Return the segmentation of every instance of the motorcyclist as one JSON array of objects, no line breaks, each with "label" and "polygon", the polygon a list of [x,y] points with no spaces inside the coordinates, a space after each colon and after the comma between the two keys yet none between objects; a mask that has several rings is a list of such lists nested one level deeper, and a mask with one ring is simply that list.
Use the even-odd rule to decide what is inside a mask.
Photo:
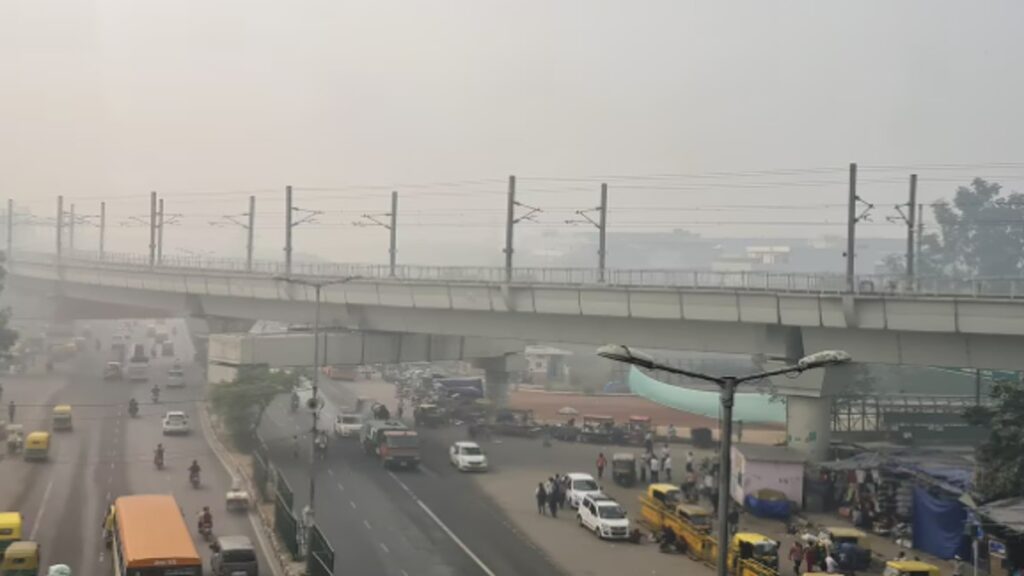
[{"label": "motorcyclist", "polygon": [[15,403],[13,400],[9,402],[8,408],[9,420],[12,424],[15,420],[16,407]]},{"label": "motorcyclist", "polygon": [[298,410],[299,406],[299,396],[297,391],[293,391],[291,397],[291,411],[294,412]]},{"label": "motorcyclist", "polygon": [[154,456],[154,461],[157,467],[158,468],[162,468],[164,463],[164,448],[161,443],[157,445]]},{"label": "motorcyclist", "polygon": [[134,398],[131,398],[129,402],[129,408],[128,406],[130,416],[135,417],[138,413],[139,408],[138,403]]},{"label": "motorcyclist", "polygon": [[159,402],[160,390],[159,386],[155,383],[152,389],[151,388],[152,398],[154,403],[158,403]]},{"label": "motorcyclist", "polygon": [[198,529],[200,533],[212,533],[213,523],[212,514],[210,511],[208,506],[204,506],[202,511],[199,516],[198,521]]},{"label": "motorcyclist", "polygon": [[194,482],[198,483],[200,471],[200,467],[197,461],[193,459],[193,461],[189,468],[188,468],[190,475],[189,477],[191,482],[194,478]]}]

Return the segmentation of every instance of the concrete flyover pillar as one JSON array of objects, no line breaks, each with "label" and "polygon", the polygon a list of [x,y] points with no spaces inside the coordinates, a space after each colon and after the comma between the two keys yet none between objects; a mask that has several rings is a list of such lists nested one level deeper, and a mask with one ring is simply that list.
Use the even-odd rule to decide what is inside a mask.
[{"label": "concrete flyover pillar", "polygon": [[525,358],[520,354],[510,354],[499,357],[483,358],[474,360],[473,365],[484,370],[487,385],[486,392],[489,399],[496,401],[502,401],[506,399],[509,385],[513,372],[525,370]]},{"label": "concrete flyover pillar", "polygon": [[787,413],[786,432],[786,443],[789,447],[806,455],[809,461],[821,461],[828,457],[831,434],[831,382],[837,379],[836,368],[826,368],[806,372],[795,377],[777,376],[772,378],[772,385],[776,392],[786,398]]}]

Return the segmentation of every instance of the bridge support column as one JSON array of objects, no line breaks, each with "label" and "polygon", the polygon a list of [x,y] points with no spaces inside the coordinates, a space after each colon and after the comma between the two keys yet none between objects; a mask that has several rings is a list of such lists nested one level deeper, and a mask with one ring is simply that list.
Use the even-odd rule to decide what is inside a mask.
[{"label": "bridge support column", "polygon": [[787,413],[786,432],[787,446],[806,455],[810,461],[820,461],[827,458],[831,433],[831,405],[832,399],[825,386],[831,380],[836,380],[835,367],[805,372],[795,377],[777,376],[772,378],[772,385],[786,396]]},{"label": "bridge support column", "polygon": [[473,362],[475,366],[485,371],[487,397],[494,401],[502,401],[507,397],[508,387],[513,373],[525,369],[525,358],[517,354],[504,356],[478,359]]}]

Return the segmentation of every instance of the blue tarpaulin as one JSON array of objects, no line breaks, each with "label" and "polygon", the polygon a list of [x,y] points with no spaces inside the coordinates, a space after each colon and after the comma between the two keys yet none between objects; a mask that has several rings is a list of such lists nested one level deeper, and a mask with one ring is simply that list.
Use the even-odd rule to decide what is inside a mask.
[{"label": "blue tarpaulin", "polygon": [[917,486],[913,492],[913,547],[943,559],[951,559],[958,554],[966,560],[970,558],[970,542],[963,536],[967,514],[965,506],[956,499],[937,497],[929,493],[927,489]]},{"label": "blue tarpaulin", "polygon": [[788,519],[790,516],[790,502],[787,500],[767,500],[759,499],[752,495],[747,495],[744,500],[745,507],[753,514],[758,517],[763,518]]}]

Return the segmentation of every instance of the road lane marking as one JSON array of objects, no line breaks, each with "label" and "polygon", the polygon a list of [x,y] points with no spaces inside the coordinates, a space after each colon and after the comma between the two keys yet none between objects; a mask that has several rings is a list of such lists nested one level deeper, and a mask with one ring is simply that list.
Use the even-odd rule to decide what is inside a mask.
[{"label": "road lane marking", "polygon": [[403,569],[402,568],[401,573],[404,576],[409,576],[409,574]]},{"label": "road lane marking", "polygon": [[392,477],[399,485],[422,509],[477,565],[487,576],[497,576],[490,569],[459,537],[424,503],[412,492],[412,490],[393,473],[389,471],[388,475]]},{"label": "road lane marking", "polygon": [[344,491],[344,487],[343,486],[339,481],[337,485],[340,491]]},{"label": "road lane marking", "polygon": [[44,492],[41,504],[36,516],[30,536],[29,540],[37,541],[36,537],[48,502],[53,485],[53,479],[51,479],[48,484]]},{"label": "road lane marking", "polygon": [[428,467],[420,463],[419,467],[425,474],[433,478],[440,478],[439,474]]},{"label": "road lane marking", "polygon": [[356,509],[357,507],[354,501],[349,501],[350,505],[353,509]]},{"label": "road lane marking", "polygon": [[332,468],[328,468],[328,474],[333,477],[335,474]]},{"label": "road lane marking", "polygon": [[372,530],[372,527],[368,521],[368,520],[363,519],[365,520],[363,522],[364,524],[368,530]]},{"label": "road lane marking", "polygon": [[390,551],[387,546],[383,543],[379,543],[379,545],[384,552],[386,553],[390,553]]}]

